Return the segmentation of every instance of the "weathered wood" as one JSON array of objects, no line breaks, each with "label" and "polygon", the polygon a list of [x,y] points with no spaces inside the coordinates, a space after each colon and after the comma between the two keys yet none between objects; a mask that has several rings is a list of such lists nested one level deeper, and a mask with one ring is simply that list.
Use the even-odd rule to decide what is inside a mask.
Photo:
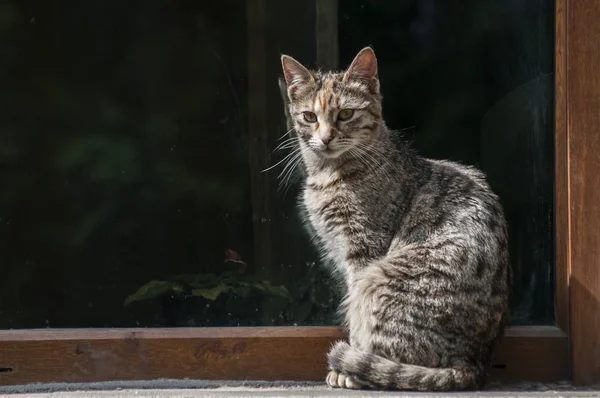
[{"label": "weathered wood", "polygon": [[[176,378],[250,380],[323,380],[326,372],[325,354],[335,340],[346,338],[341,329],[325,327],[308,327],[304,328],[203,328],[102,330],[98,329],[0,331],[0,385],[6,385],[39,382],[86,382],[116,380],[144,380],[160,378]],[[568,345],[566,335],[554,327],[514,327],[508,329],[493,369],[493,377],[498,380],[513,381],[520,380],[555,381],[567,378]]]},{"label": "weathered wood", "polygon": [[600,113],[600,11],[600,2],[596,0],[566,1],[567,9],[567,56],[566,89],[568,137],[570,214],[570,324],[573,382],[579,385],[590,385],[600,383]]},{"label": "weathered wood", "polygon": [[570,231],[569,208],[569,164],[567,118],[567,93],[566,89],[567,69],[567,59],[566,4],[567,0],[556,0],[555,30],[555,218],[556,282],[555,286],[556,302],[556,316],[557,324],[563,331],[567,331],[569,327],[568,312],[569,301],[568,292],[568,278],[570,271],[570,241],[569,237]]}]

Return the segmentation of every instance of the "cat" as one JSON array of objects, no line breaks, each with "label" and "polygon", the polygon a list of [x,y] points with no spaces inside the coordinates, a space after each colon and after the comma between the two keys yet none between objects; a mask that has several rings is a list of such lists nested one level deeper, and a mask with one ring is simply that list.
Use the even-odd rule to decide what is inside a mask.
[{"label": "cat", "polygon": [[299,202],[318,248],[344,287],[345,297],[340,308],[350,341],[338,341],[327,354],[329,371],[325,382],[333,388],[435,391],[478,389],[484,387],[493,354],[508,320],[512,272],[509,261],[507,227],[502,206],[480,170],[453,162],[421,157],[384,123],[376,55],[371,47],[366,47],[359,52],[347,70],[340,72],[311,71],[290,56],[282,55],[281,59],[287,94],[289,115],[294,132],[295,149],[301,157],[305,176]]}]

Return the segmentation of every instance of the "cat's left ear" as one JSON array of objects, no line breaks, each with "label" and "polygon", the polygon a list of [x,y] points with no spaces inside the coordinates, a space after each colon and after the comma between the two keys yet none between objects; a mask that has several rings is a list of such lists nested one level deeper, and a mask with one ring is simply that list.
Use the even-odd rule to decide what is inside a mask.
[{"label": "cat's left ear", "polygon": [[293,100],[297,91],[301,86],[313,83],[314,81],[314,77],[309,70],[293,58],[286,55],[282,55],[281,59],[285,80],[287,84],[288,94],[290,99]]},{"label": "cat's left ear", "polygon": [[352,80],[360,80],[366,82],[373,91],[379,91],[379,84],[377,62],[373,49],[370,47],[365,47],[357,54],[350,66],[345,73],[343,78],[344,82]]}]

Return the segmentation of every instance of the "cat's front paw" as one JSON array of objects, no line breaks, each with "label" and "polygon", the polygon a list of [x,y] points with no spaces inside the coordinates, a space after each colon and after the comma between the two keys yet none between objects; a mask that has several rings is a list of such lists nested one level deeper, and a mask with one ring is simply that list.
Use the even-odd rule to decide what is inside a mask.
[{"label": "cat's front paw", "polygon": [[357,382],[351,377],[339,372],[333,370],[328,373],[326,378],[326,382],[329,387],[336,388],[357,389],[361,389],[361,385]]}]

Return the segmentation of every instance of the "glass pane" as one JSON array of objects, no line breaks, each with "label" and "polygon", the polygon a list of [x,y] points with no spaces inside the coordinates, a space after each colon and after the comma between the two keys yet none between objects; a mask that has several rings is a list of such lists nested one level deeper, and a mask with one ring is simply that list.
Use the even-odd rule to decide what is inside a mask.
[{"label": "glass pane", "polygon": [[[359,49],[371,44],[377,52],[386,123],[404,134],[424,156],[456,160],[483,168],[504,204],[510,226],[511,252],[515,276],[513,324],[548,324],[554,322],[553,191],[553,1],[414,0],[409,2],[234,0],[213,2],[160,0],[83,2],[79,1],[11,0],[0,4],[0,185],[0,328],[285,325],[337,325],[335,314],[339,293],[309,238],[296,205],[301,172],[285,167],[286,149],[275,151],[287,130],[282,99],[280,53],[288,53],[309,66],[345,68]],[[280,187],[280,173],[290,181]]]}]

